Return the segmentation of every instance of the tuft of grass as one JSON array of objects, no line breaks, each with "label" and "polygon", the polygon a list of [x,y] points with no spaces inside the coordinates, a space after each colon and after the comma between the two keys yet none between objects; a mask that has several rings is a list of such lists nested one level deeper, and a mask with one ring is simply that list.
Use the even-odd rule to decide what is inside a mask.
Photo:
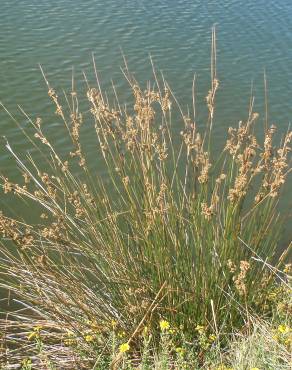
[{"label": "tuft of grass", "polygon": [[[67,131],[68,153],[55,147],[41,118],[33,119],[26,116],[35,132],[33,136],[26,134],[35,152],[26,157],[16,152],[7,140],[6,145],[25,181],[18,185],[2,174],[2,190],[24,201],[27,207],[33,206],[39,214],[39,221],[35,223],[0,213],[1,242],[0,247],[0,285],[22,304],[26,310],[9,314],[5,322],[14,334],[4,334],[8,358],[12,354],[18,362],[17,348],[23,344],[24,338],[13,331],[28,329],[36,321],[41,321],[47,344],[43,342],[40,332],[33,332],[32,339],[40,339],[39,346],[28,345],[25,351],[35,357],[35,351],[42,356],[37,368],[47,368],[53,360],[65,358],[62,369],[72,368],[72,361],[77,361],[79,368],[90,368],[101,359],[110,358],[113,367],[120,365],[124,358],[117,349],[122,344],[134,357],[140,353],[145,325],[150,329],[153,343],[164,343],[158,357],[159,368],[169,368],[169,341],[161,336],[159,323],[163,320],[182,332],[186,342],[194,346],[198,365],[204,363],[211,336],[219,343],[228,342],[228,334],[235,330],[252,328],[252,316],[272,315],[271,293],[275,288],[275,278],[287,285],[286,274],[282,271],[291,245],[280,255],[275,258],[282,226],[276,206],[289,171],[289,153],[292,134],[289,130],[277,146],[273,141],[275,126],[265,129],[260,139],[254,134],[258,115],[251,104],[247,119],[234,128],[229,128],[226,142],[219,157],[212,147],[216,96],[219,86],[216,70],[215,34],[213,32],[211,86],[206,98],[208,118],[204,130],[200,132],[195,114],[184,113],[165,80],[160,81],[155,71],[153,83],[142,89],[126,67],[123,71],[132,95],[132,105],[122,105],[113,87],[113,102],[102,92],[97,77],[97,88],[87,83],[87,107],[82,113],[80,99],[73,82],[71,92],[60,98],[44,76],[56,115]],[[92,170],[93,155],[82,141],[81,127],[92,122],[92,134],[95,138],[96,158],[101,161],[106,175]],[[97,354],[100,343],[105,353]],[[179,139],[175,130],[179,125],[181,130]],[[72,338],[64,338],[66,332],[72,333]],[[142,357],[147,365],[147,350]],[[123,342],[116,336],[123,332]],[[65,346],[72,339],[72,346]]]},{"label": "tuft of grass", "polygon": [[[18,331],[13,333],[12,320],[6,322],[6,330],[11,338],[22,338],[22,350],[11,350],[6,352],[7,357],[3,369],[11,369],[18,368],[22,370],[39,369],[92,369],[105,370],[109,369],[132,370],[167,370],[171,369],[178,370],[186,369],[199,370],[203,369],[214,370],[287,370],[291,368],[291,353],[292,337],[291,316],[282,317],[274,314],[272,319],[266,320],[251,317],[252,324],[247,331],[240,330],[231,334],[223,347],[215,334],[208,335],[206,328],[202,326],[195,328],[199,336],[192,342],[187,341],[183,330],[174,326],[165,320],[161,321],[158,341],[155,332],[145,326],[139,336],[140,346],[127,344],[126,332],[121,332],[114,324],[111,330],[105,336],[97,328],[95,324],[91,322],[91,328],[83,333],[83,338],[88,345],[95,346],[95,358],[90,359],[84,355],[84,345],[81,337],[71,331],[63,332],[44,321],[33,327],[23,324],[17,326]],[[291,309],[291,302],[279,300],[278,304],[289,303]]]},{"label": "tuft of grass", "polygon": [[291,340],[291,332],[288,340],[288,334],[285,340],[280,341],[276,334],[277,330],[273,329],[271,326],[261,322],[260,324],[255,325],[253,332],[247,337],[239,337],[232,343],[230,353],[230,359],[231,367],[235,369],[250,369],[254,368],[271,370],[275,369],[282,370],[291,368],[291,348],[288,344]]}]

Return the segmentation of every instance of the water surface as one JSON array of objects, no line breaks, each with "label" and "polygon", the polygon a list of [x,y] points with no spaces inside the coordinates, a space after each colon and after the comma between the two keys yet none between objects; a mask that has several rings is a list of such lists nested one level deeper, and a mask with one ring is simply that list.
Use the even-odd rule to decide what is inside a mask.
[{"label": "water surface", "polygon": [[[45,84],[39,69],[41,63],[52,86],[61,91],[70,87],[72,67],[80,89],[84,88],[83,71],[90,80],[94,78],[91,57],[94,52],[97,68],[104,88],[109,88],[112,78],[122,95],[126,85],[119,68],[123,63],[121,49],[125,55],[130,68],[140,80],[145,81],[151,77],[150,53],[158,69],[162,70],[168,81],[181,102],[186,105],[191,102],[190,95],[193,76],[196,72],[199,107],[209,87],[209,72],[211,28],[216,23],[217,32],[219,92],[217,104],[221,106],[216,119],[215,132],[219,147],[225,139],[227,127],[246,117],[250,93],[252,84],[255,97],[255,110],[261,113],[259,124],[263,124],[264,102],[264,70],[267,76],[269,104],[269,121],[278,125],[279,136],[285,132],[292,115],[292,2],[288,0],[275,1],[271,0],[211,0],[207,1],[189,0],[115,0],[20,0],[1,0],[0,37],[0,100],[24,127],[28,124],[18,110],[18,104],[32,117],[49,115],[50,109]],[[24,154],[30,147],[11,118],[0,107],[0,134],[5,135],[18,153]],[[11,176],[15,176],[15,170],[6,152],[0,147],[0,170]],[[65,145],[64,137],[56,132],[56,144],[61,147]],[[286,189],[285,204],[291,204],[291,196]],[[7,204],[1,193],[1,208]]]}]

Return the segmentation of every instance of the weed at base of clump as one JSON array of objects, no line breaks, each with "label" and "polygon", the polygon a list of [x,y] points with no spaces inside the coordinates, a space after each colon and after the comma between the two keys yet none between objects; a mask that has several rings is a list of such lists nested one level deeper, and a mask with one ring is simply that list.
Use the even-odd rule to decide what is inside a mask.
[{"label": "weed at base of clump", "polygon": [[[203,369],[216,370],[267,370],[286,370],[290,369],[290,358],[292,339],[291,316],[284,321],[282,317],[275,314],[268,322],[251,317],[252,324],[248,332],[236,331],[227,335],[227,333],[209,334],[204,326],[198,324],[194,330],[194,339],[191,343],[186,339],[183,328],[178,328],[163,318],[160,322],[158,330],[160,334],[158,341],[154,340],[157,331],[151,331],[145,325],[132,345],[128,344],[126,333],[120,332],[118,327],[108,328],[100,338],[101,333],[95,335],[94,339],[88,338],[88,334],[75,334],[70,331],[62,332],[44,322],[24,331],[25,336],[21,337],[20,333],[15,333],[22,343],[15,354],[14,358],[7,362],[5,369],[15,368],[16,365],[21,365],[21,370],[30,370],[35,368],[55,370],[69,368],[104,370],[108,369],[131,370],[144,370],[155,369],[159,370],[172,369],[178,370],[187,369],[199,370]],[[94,350],[89,352],[83,344],[83,339]],[[224,338],[224,346],[218,338]],[[280,303],[287,303],[289,302],[275,302],[275,307]],[[63,358],[62,354],[67,354]],[[80,345],[76,344],[80,341]]]}]

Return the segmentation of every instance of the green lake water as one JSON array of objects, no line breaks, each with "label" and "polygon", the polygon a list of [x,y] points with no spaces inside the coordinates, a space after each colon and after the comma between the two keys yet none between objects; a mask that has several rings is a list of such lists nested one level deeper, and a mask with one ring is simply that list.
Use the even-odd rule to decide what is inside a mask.
[{"label": "green lake water", "polygon": [[[192,0],[51,0],[0,0],[0,100],[24,128],[28,124],[18,109],[19,104],[32,118],[49,116],[51,111],[45,83],[39,68],[41,64],[52,86],[61,92],[70,88],[72,67],[79,89],[85,88],[83,72],[93,81],[92,53],[94,53],[103,88],[110,88],[112,78],[122,97],[127,85],[120,71],[123,61],[121,49],[125,55],[130,69],[142,83],[151,78],[151,66],[148,58],[151,54],[158,70],[161,70],[181,103],[186,106],[191,103],[191,90],[193,76],[196,72],[199,109],[209,88],[209,78],[211,27],[216,24],[217,41],[218,77],[221,83],[217,101],[219,108],[214,129],[218,147],[226,140],[226,128],[246,118],[252,84],[255,97],[255,110],[261,114],[259,125],[264,123],[264,70],[267,75],[270,123],[278,125],[278,138],[285,132],[292,117],[292,0],[208,0],[204,1]],[[31,149],[15,124],[0,106],[0,136],[5,135],[17,153],[24,154]],[[0,140],[0,172],[15,177],[16,169]],[[57,147],[64,149],[66,142],[63,135],[58,134],[58,125],[52,122]],[[282,206],[287,211],[291,206],[292,196],[287,185]],[[5,208],[8,202],[0,193],[0,208]],[[284,240],[291,239],[291,233],[287,227]],[[90,134],[85,132],[84,137],[90,144]],[[27,218],[31,215],[27,209]],[[93,155],[92,162],[97,161]]]}]

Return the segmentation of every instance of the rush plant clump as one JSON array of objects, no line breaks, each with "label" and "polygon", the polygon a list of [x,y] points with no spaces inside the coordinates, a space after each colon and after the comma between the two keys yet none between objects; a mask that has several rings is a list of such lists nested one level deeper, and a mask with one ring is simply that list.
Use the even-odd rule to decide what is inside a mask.
[{"label": "rush plant clump", "polygon": [[[282,272],[289,247],[275,259],[281,228],[277,207],[282,188],[290,171],[289,156],[292,134],[289,130],[278,146],[274,142],[275,125],[264,130],[262,143],[255,133],[258,117],[251,104],[247,119],[228,131],[227,141],[219,157],[213,152],[212,139],[216,94],[220,86],[215,67],[215,51],[213,46],[211,88],[207,95],[208,120],[202,133],[195,117],[183,112],[165,79],[160,82],[154,70],[154,83],[142,88],[126,67],[124,73],[132,93],[132,105],[121,105],[115,90],[113,102],[101,91],[98,79],[96,88],[88,83],[86,97],[88,105],[84,112],[80,111],[80,98],[73,82],[71,93],[61,98],[45,78],[56,115],[67,131],[69,153],[58,149],[45,133],[48,129],[41,118],[34,120],[27,117],[35,131],[30,140],[35,152],[24,158],[13,149],[13,144],[7,141],[6,148],[14,158],[24,182],[16,184],[2,173],[3,196],[11,194],[33,205],[40,220],[35,223],[10,217],[3,209],[0,216],[1,286],[22,304],[25,310],[11,314],[6,326],[12,333],[3,331],[4,352],[8,362],[13,358],[21,361],[17,349],[28,339],[27,356],[44,353],[38,368],[59,358],[62,369],[72,368],[73,358],[80,367],[91,368],[97,360],[97,349],[101,346],[121,349],[128,356],[139,353],[145,326],[153,333],[152,341],[159,340],[159,325],[168,331],[169,321],[174,328],[180,328],[188,342],[198,341],[202,336],[196,328],[202,324],[206,345],[220,340],[220,333],[251,326],[251,315],[270,315],[269,294],[277,279],[286,284],[286,273]],[[103,175],[91,169],[94,159],[82,141],[82,127],[87,121],[94,124],[89,129],[96,139],[96,156],[104,168]],[[181,126],[180,143],[173,128]],[[196,348],[202,362],[205,348]],[[119,363],[119,354],[115,353],[111,361]],[[30,326],[42,328],[31,332]],[[116,337],[118,332],[123,333],[123,338]],[[31,344],[39,338],[38,346]],[[13,333],[19,327],[19,335]]]}]

